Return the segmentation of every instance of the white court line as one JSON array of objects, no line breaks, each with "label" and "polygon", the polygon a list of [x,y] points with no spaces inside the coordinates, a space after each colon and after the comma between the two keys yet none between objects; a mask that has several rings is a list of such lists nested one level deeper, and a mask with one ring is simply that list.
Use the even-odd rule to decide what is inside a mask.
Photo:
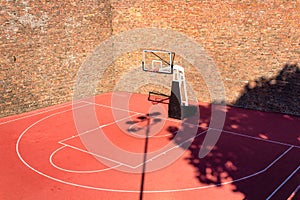
[{"label": "white court line", "polygon": [[[99,104],[84,101],[85,103],[92,104],[99,106],[101,106],[122,111],[131,112],[135,113],[135,114],[115,121],[98,127],[96,128],[77,135],[76,136],[72,136],[63,140],[59,141],[60,144],[67,146],[71,148],[76,148],[74,149],[80,150],[80,148],[64,143],[64,141],[83,135],[95,130],[99,129],[103,127],[109,126],[116,123],[140,114],[143,115],[143,113],[136,112],[118,108],[114,108],[110,106]],[[215,130],[216,130],[235,135],[248,138],[266,142],[278,144],[286,146],[288,146],[291,148],[296,146],[293,145],[284,143],[276,141],[270,140],[265,140],[261,138],[246,135],[233,132],[219,129],[209,128]],[[86,153],[90,153],[95,156],[108,160],[115,163],[123,165],[127,167],[135,169],[139,167],[144,164],[146,164],[144,162],[138,165],[134,166],[130,165],[114,160],[111,159],[101,155],[86,151],[81,149],[82,151]],[[164,152],[155,156],[152,158],[146,161],[146,163],[151,161],[163,155],[172,150],[181,146],[185,143],[198,136],[205,132],[206,132],[206,130],[200,133],[200,134],[188,139],[187,140],[172,148],[171,148]],[[162,118],[161,116],[161,120],[162,119],[173,121],[173,119],[167,118]],[[181,120],[174,119],[174,121],[179,121]],[[191,124],[189,124],[193,126],[195,125]],[[198,126],[200,128],[201,128],[199,124]]]},{"label": "white court line", "polygon": [[[206,130],[203,131],[199,133],[195,135],[197,136],[192,137],[177,145],[169,149],[164,152],[162,152],[162,153],[155,156],[150,159],[149,161],[151,161],[155,159],[160,157],[160,156],[164,155],[170,151],[173,151],[171,150],[176,149],[180,147],[185,143],[192,141],[197,137],[206,133],[208,131]],[[146,164],[148,161],[147,159]]]},{"label": "white court line", "polygon": [[118,120],[116,120],[112,122],[105,124],[95,128],[84,132],[76,135],[77,136],[72,136],[68,138],[62,140],[58,142],[58,143],[68,147],[71,148],[78,150],[82,152],[90,154],[94,156],[102,158],[115,163],[119,165],[123,165],[128,167],[130,168],[131,166],[121,162],[105,157],[98,154],[93,153],[86,150],[84,150],[75,146],[64,143],[66,141],[70,139],[72,139],[76,137],[79,137],[83,135],[91,132],[114,124],[125,120],[137,115],[139,115],[139,113],[138,113],[131,115]]},{"label": "white court line", "polygon": [[[293,147],[298,148],[300,148],[300,146],[295,145],[281,142],[272,140],[268,140],[253,136],[251,136],[244,134],[234,132],[225,130],[222,130],[222,132],[230,134],[239,136],[243,137],[257,140],[266,142],[273,143],[285,146]],[[220,129],[216,129],[212,128],[213,130],[217,130],[220,131]]]},{"label": "white court line", "polygon": [[58,142],[59,143],[66,145],[62,142],[69,140],[70,139],[72,139],[79,136],[79,137],[83,135],[99,129],[109,126],[122,121],[130,118],[134,116],[136,116],[140,114],[138,113],[131,115],[112,122],[105,124],[99,126],[95,128],[84,132],[76,135],[74,135],[68,138],[66,138]]},{"label": "white court line", "polygon": [[[101,155],[86,151],[74,146],[68,144],[62,143],[61,144],[65,145],[71,148],[78,149],[76,150],[82,151],[86,153],[89,153],[93,155],[110,161],[115,163],[124,165],[125,166],[130,168],[135,169],[146,163],[154,160],[155,159],[159,158],[159,157],[164,155],[170,151],[171,151],[174,149],[178,148],[184,144],[185,143],[190,141],[203,134],[207,132],[207,130],[205,130],[200,133],[199,133],[195,136],[190,138],[175,146],[157,155],[152,158],[147,160],[146,162],[142,162],[142,163],[135,166],[126,164],[106,157],[102,156]],[[247,178],[257,175],[264,172],[274,165],[275,161],[276,162],[295,146],[290,146],[287,150],[276,159],[270,164],[265,168],[254,174],[247,176]]]},{"label": "white court line", "polygon": [[205,130],[201,132],[192,137],[177,145],[159,154],[158,154],[155,156],[147,160],[145,161],[147,162],[142,162],[142,163],[134,167],[135,168],[137,168],[141,166],[146,163],[153,161],[153,160],[158,158],[164,155],[170,151],[173,151],[171,150],[176,149],[180,147],[185,143],[195,139],[197,137],[207,132],[206,130]]},{"label": "white court line", "polygon": [[[290,151],[293,147],[291,147],[284,152],[276,159],[266,167],[263,169],[257,172],[247,176],[241,178],[226,182],[217,185],[219,185],[220,186],[229,184],[240,181],[250,178],[265,172],[270,168],[280,159]],[[208,186],[204,186],[189,188],[184,188],[176,190],[168,190],[160,191],[154,190],[144,191],[144,193],[152,193],[169,192],[174,192],[185,191],[189,191],[193,190],[202,189],[206,188],[215,187],[215,185],[206,185]]]},{"label": "white court line", "polygon": [[[24,116],[19,118],[17,118],[3,122],[0,123],[0,125],[6,124],[12,122],[37,115],[52,111],[65,107],[81,103],[85,103],[92,104],[118,110],[123,111],[130,112],[138,114],[145,114],[143,113],[137,112],[124,109],[115,107],[112,107],[107,105],[94,103],[86,101],[83,100],[83,101],[76,102],[75,104],[69,103],[66,105],[61,106],[46,110],[36,113],[29,115]],[[267,140],[260,138],[252,136],[247,136],[249,135],[242,134],[235,132],[218,129],[214,129],[219,131],[221,131],[220,130],[227,133],[240,136],[243,137],[264,141],[272,143],[280,144],[286,146],[293,146],[296,148],[300,148],[300,146],[276,141],[272,140]],[[177,122],[182,120],[163,118],[165,117],[160,117],[160,118],[165,120],[168,119],[168,120]],[[195,126],[195,124],[184,123],[186,124]],[[97,128],[86,132],[89,132],[97,129],[101,127],[99,127]],[[198,127],[202,128],[204,128],[199,126],[201,125],[197,125]],[[73,136],[68,139],[75,137],[77,136]],[[215,128],[210,128],[213,129]]]},{"label": "white court line", "polygon": [[292,193],[287,200],[292,200],[292,199],[300,189],[300,185],[297,186],[297,187]]},{"label": "white court line", "polygon": [[49,160],[52,166],[58,169],[59,170],[72,173],[96,173],[110,170],[118,167],[122,165],[116,165],[112,167],[104,168],[106,169],[90,170],[71,170],[60,167],[53,162],[53,156],[58,152],[67,146],[63,146],[59,148],[53,152],[50,156]]},{"label": "white court line", "polygon": [[[188,142],[201,135],[205,133],[207,131],[205,130],[200,133],[199,132],[196,136],[192,137],[177,145],[159,154],[158,154],[152,158],[147,160],[146,162],[141,162],[140,164],[133,166],[134,165],[129,165],[125,163],[117,161],[95,153],[85,150],[69,144],[67,144],[63,142],[59,141],[58,143],[59,143],[70,148],[72,148],[82,152],[87,153],[100,158],[107,160],[111,162],[113,162],[117,164],[125,166],[132,169],[135,169],[143,165],[144,164],[154,160],[155,159],[166,154],[168,152],[174,149],[176,149],[183,145],[184,143]],[[75,137],[77,137],[76,135]]]},{"label": "white court line", "polygon": [[130,112],[138,114],[144,114],[142,113],[137,112],[124,109],[110,106],[102,104],[92,103],[94,102],[82,101],[89,104],[91,104],[99,106],[113,109],[122,111],[126,112]]},{"label": "white court line", "polygon": [[[128,129],[129,135],[132,135],[137,137],[138,138],[145,138],[145,136],[134,133],[135,132],[130,129],[133,129],[135,127],[142,127],[139,130],[136,131],[143,130],[144,130],[145,127],[143,126],[144,127],[139,126],[135,124],[131,124],[133,125],[130,125]],[[174,134],[170,133],[169,134],[161,135],[157,135],[147,136],[147,138],[159,138],[171,136]],[[136,123],[142,123],[142,121],[138,122]],[[160,119],[158,118],[157,118],[155,119]],[[154,125],[152,124],[151,124],[149,125]]]},{"label": "white court line", "polygon": [[[105,124],[90,130],[84,132],[68,138],[62,139],[64,140],[59,141],[59,143],[64,144],[63,142],[70,139],[77,137],[99,129],[116,123],[134,116],[141,115],[145,115],[145,113],[142,113],[133,111],[120,108],[110,106],[102,104],[99,104],[91,102],[85,101],[81,101],[83,102],[91,105],[95,105],[100,107],[104,107],[112,109],[119,110],[121,111],[134,113],[134,114],[129,116],[125,118],[120,119],[110,123]],[[161,117],[155,117],[157,118],[170,121],[177,122],[181,122],[181,120],[169,118]],[[197,125],[189,123],[183,122],[184,125],[197,126],[200,128],[204,128],[199,125],[197,123]],[[204,129],[206,129],[205,127]]]},{"label": "white court line", "polygon": [[[81,103],[86,103],[82,101],[80,101],[73,104],[71,103],[67,103],[66,105],[59,106],[55,106],[54,108],[48,108],[50,109],[45,108],[43,108],[47,110],[42,111],[32,114],[17,118],[12,119],[4,122],[1,122],[0,125],[6,124],[12,122],[27,118],[38,115],[49,112],[62,108],[67,107],[73,105],[75,105]],[[32,112],[34,112],[33,110]]]},{"label": "white court line", "polygon": [[60,143],[63,145],[69,147],[67,148],[71,148],[85,153],[101,158],[117,164],[117,165],[124,166],[128,167],[129,168],[133,168],[131,167],[133,166],[129,165],[126,164],[113,159],[108,158],[92,152],[85,150],[82,149],[75,146],[63,143]]},{"label": "white court line", "polygon": [[[52,114],[41,119],[37,121],[31,125],[25,130],[24,130],[20,136],[17,141],[16,148],[17,154],[20,160],[29,168],[39,174],[43,176],[58,182],[70,185],[84,188],[89,189],[99,190],[101,191],[122,192],[138,193],[141,191],[139,190],[126,190],[120,189],[102,188],[89,186],[70,182],[61,180],[57,178],[55,178],[37,170],[30,166],[22,157],[19,151],[19,144],[24,134],[32,127],[40,122],[53,116],[59,114],[72,110],[73,109],[70,109],[63,111]],[[255,176],[264,172],[274,165],[277,161],[285,155],[293,147],[290,147],[276,159],[270,164],[262,170],[259,171],[253,174],[234,180],[222,183],[219,185],[223,185],[228,184],[247,179],[248,178]],[[146,193],[154,193],[175,192],[188,191],[202,189],[206,188],[215,187],[215,185],[205,185],[207,186],[203,186],[191,188],[185,188],[169,190],[153,190],[143,191]],[[78,107],[78,108],[86,106],[86,105]]]},{"label": "white court line", "polygon": [[[141,163],[135,166],[130,165],[111,159],[101,155],[97,154],[84,150],[72,145],[64,143],[66,141],[74,138],[88,133],[101,128],[104,127],[109,126],[116,123],[132,117],[133,116],[140,115],[144,115],[144,113],[126,110],[121,108],[112,107],[107,105],[99,104],[94,103],[86,101],[82,101],[88,104],[105,107],[122,111],[136,113],[134,114],[129,116],[115,121],[104,125],[102,125],[96,128],[86,131],[75,136],[72,136],[68,138],[62,140],[57,143],[67,146],[86,153],[90,153],[91,155],[105,159],[111,162],[112,162],[123,165],[129,168],[135,169],[143,165],[144,163],[144,162]],[[178,148],[184,144],[185,143],[190,141],[196,137],[206,132],[206,130],[205,130],[200,133],[190,138],[176,146],[169,149],[164,152],[161,153],[146,161],[145,163],[150,162],[159,157],[174,149]],[[171,121],[175,121],[177,122],[182,120],[159,117],[156,117],[158,118],[167,120]],[[196,125],[187,123],[183,123],[187,125],[197,126],[201,128],[198,124]]]},{"label": "white court line", "polygon": [[[280,159],[290,151],[293,147],[291,147],[284,152],[265,168],[257,172],[247,176],[237,179],[219,184],[219,186],[224,185],[225,185],[240,181],[250,178],[265,172],[270,168]],[[176,189],[162,190],[145,190],[144,193],[163,193],[176,192],[189,191],[203,189],[208,188],[215,187],[215,185],[208,185],[204,186],[195,187],[187,188]],[[82,185],[83,188],[87,188],[97,190],[105,191],[122,192],[141,192],[138,190],[119,190],[104,188],[99,188]],[[70,183],[66,182],[64,183],[68,184]],[[70,184],[73,185],[73,183]]]},{"label": "white court line", "polygon": [[[171,134],[160,135],[156,135],[146,137],[148,138],[161,138],[166,137],[174,135],[170,133]],[[129,135],[132,135],[138,138],[145,138],[145,137],[135,133],[134,132],[129,130]]]},{"label": "white court line", "polygon": [[[134,111],[128,110],[121,108],[114,107],[102,104],[94,103],[86,101],[83,101],[83,102],[96,105],[97,106],[109,108],[122,111],[131,112],[138,114],[145,115],[145,113],[138,112]],[[170,118],[162,117],[156,117],[158,118],[171,121],[178,122],[182,122],[182,120]],[[199,124],[194,124],[183,122],[185,124],[195,126],[199,126]],[[150,116],[151,118],[151,115]]]},{"label": "white court line", "polygon": [[[273,140],[267,140],[257,137],[251,136],[244,134],[231,131],[224,130],[213,128],[209,128],[207,129],[211,129],[215,130],[220,131],[231,134],[253,139],[267,142],[271,143],[280,144],[280,145],[298,148],[300,148],[300,146],[298,145],[294,145],[277,141]],[[120,110],[130,112],[132,112],[144,115],[144,113],[134,112],[136,111],[131,111],[120,108],[113,107],[106,105],[94,103],[86,101],[83,102],[87,103],[92,104],[99,106],[107,107],[108,108]],[[181,120],[169,118],[161,117],[157,117],[164,120],[167,120],[177,122],[181,122]],[[196,124],[198,125],[194,124],[183,122],[183,124],[194,126],[198,126],[200,128],[204,128],[200,126],[202,125]]]},{"label": "white court line", "polygon": [[268,196],[266,200],[267,200],[271,199],[278,190],[292,177],[300,168],[300,166],[299,166],[284,180],[269,196]]}]

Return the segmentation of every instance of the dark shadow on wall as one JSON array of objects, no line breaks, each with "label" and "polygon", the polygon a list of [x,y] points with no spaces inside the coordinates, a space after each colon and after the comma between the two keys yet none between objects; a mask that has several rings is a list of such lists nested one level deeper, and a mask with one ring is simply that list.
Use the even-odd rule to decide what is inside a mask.
[{"label": "dark shadow on wall", "polygon": [[[291,147],[288,145],[295,145],[300,146],[300,118],[296,116],[271,112],[266,112],[250,109],[244,109],[236,107],[227,107],[219,108],[218,112],[225,112],[226,116],[225,123],[220,138],[209,154],[203,158],[199,158],[199,152],[203,144],[204,139],[207,134],[202,131],[209,127],[212,109],[212,105],[200,105],[200,127],[198,133],[193,142],[188,149],[190,155],[185,158],[189,164],[196,169],[195,178],[199,181],[199,185],[209,185],[217,187],[224,187],[224,183],[231,184],[233,193],[242,193],[245,200],[258,200],[268,198],[273,191],[300,165],[300,148],[293,148],[283,157],[276,162],[273,162],[286,152]],[[248,84],[240,98],[236,101],[235,105],[250,108],[256,108],[260,106],[261,110],[270,111],[299,113],[300,92],[299,91],[299,67],[295,65],[286,65],[275,77],[270,79],[260,78],[255,82],[255,86]],[[300,173],[297,173],[294,178],[290,179],[288,187],[284,187],[272,196],[272,199],[286,199],[299,184]],[[187,138],[174,138],[180,128],[184,131],[185,127],[168,127],[168,131],[173,135],[170,139],[180,146]],[[214,134],[213,130],[208,134]]]},{"label": "dark shadow on wall", "polygon": [[258,109],[263,111],[274,112],[287,113],[291,114],[300,115],[300,70],[297,64],[286,64],[280,72],[274,77],[268,79],[264,77],[262,77],[254,81],[249,83],[245,86],[244,91],[238,100],[233,104],[236,106],[253,109]]}]

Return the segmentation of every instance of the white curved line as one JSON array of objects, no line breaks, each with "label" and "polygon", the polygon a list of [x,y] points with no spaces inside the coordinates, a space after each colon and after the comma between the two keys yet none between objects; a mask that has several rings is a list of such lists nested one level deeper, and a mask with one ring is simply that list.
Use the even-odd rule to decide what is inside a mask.
[{"label": "white curved line", "polygon": [[[135,169],[143,165],[145,163],[143,162],[139,163],[141,164],[135,165],[135,166],[120,162],[104,156],[91,152],[88,151],[66,143],[62,142],[57,142],[59,143],[70,148],[86,153],[97,157],[102,158],[111,162],[113,162],[129,168]],[[188,139],[187,139],[181,143],[177,145],[172,147],[165,151],[158,154],[150,159],[146,161],[146,163],[158,158],[173,150],[178,148],[184,144],[195,138],[196,137],[192,137]],[[197,137],[205,133],[207,131],[202,131],[201,133],[197,134],[196,138]]]},{"label": "white curved line", "polygon": [[85,103],[87,102],[81,101],[74,103],[73,104],[69,103],[65,105],[57,106],[56,106],[53,108],[46,108],[42,111],[35,113],[24,116],[17,118],[16,118],[2,122],[0,122],[0,125],[6,124],[12,122],[27,118],[41,114],[55,110],[69,106],[81,103],[87,104]]},{"label": "white curved line", "polygon": [[53,162],[53,156],[58,152],[67,146],[63,146],[57,149],[50,155],[49,160],[51,164],[51,165],[59,170],[72,173],[96,173],[110,170],[121,166],[120,164],[118,165],[112,166],[114,167],[109,167],[104,169],[92,170],[73,170],[67,169],[60,167]]},{"label": "white curved line", "polygon": [[[119,192],[128,193],[140,193],[140,190],[129,190],[117,189],[101,188],[84,185],[74,183],[66,181],[61,180],[57,178],[55,178],[37,170],[28,164],[22,157],[19,150],[19,144],[24,134],[31,128],[42,121],[58,114],[60,114],[69,111],[73,109],[67,109],[67,110],[55,113],[54,113],[39,120],[34,123],[28,127],[22,132],[17,141],[16,146],[16,152],[20,160],[29,168],[35,172],[43,176],[55,181],[69,185],[70,185],[83,188],[96,190],[101,191]],[[265,172],[266,171],[271,167],[281,158],[286,154],[293,148],[296,146],[289,146],[291,147],[284,152],[276,159],[273,162],[263,169],[257,172],[247,176],[237,179],[219,184],[220,186],[223,185],[229,184],[247,179]],[[175,192],[190,191],[208,188],[215,187],[215,185],[208,185],[204,186],[187,188],[176,189],[162,190],[145,190],[144,193],[160,193]],[[78,108],[86,106],[86,105],[78,107]]]},{"label": "white curved line", "polygon": [[118,120],[116,120],[112,122],[110,122],[106,124],[101,125],[93,129],[85,131],[86,132],[78,133],[75,137],[74,135],[72,136],[59,141],[58,143],[60,143],[66,145],[63,142],[76,137],[81,136],[96,130],[109,126],[122,121],[137,115],[139,114],[134,114],[129,116],[128,116]]},{"label": "white curved line", "polygon": [[61,144],[70,148],[86,153],[92,155],[96,157],[102,158],[111,162],[113,162],[119,165],[125,166],[131,168],[135,168],[130,165],[120,162],[116,160],[114,160],[110,158],[104,156],[91,152],[88,151],[77,147],[75,146],[70,145],[65,143],[59,142]]}]

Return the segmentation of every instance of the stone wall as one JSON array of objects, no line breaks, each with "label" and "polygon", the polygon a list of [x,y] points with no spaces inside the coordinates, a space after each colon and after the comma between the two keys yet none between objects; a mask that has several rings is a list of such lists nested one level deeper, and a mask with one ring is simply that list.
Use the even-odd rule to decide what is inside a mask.
[{"label": "stone wall", "polygon": [[[242,1],[166,0],[146,0],[142,1],[126,0],[47,1],[48,0],[36,1],[25,0],[21,1],[8,0],[1,1],[0,20],[0,117],[31,110],[68,101],[72,99],[72,88],[77,71],[87,56],[103,41],[112,35],[136,28],[154,27],[175,30],[197,41],[213,59],[225,85],[227,103],[239,106],[270,111],[275,111],[300,114],[299,102],[297,98],[290,98],[300,96],[299,82],[298,78],[279,80],[275,79],[289,66],[293,66],[294,74],[287,77],[297,77],[297,63],[300,59],[300,2],[296,0],[252,1]],[[106,70],[104,78],[100,81],[97,89],[98,93],[111,91],[124,73],[140,63],[141,58],[139,52],[131,52],[120,57]],[[188,81],[195,90],[199,101],[210,101],[209,93],[203,79],[195,71],[192,65],[182,58],[177,57],[175,61],[185,67]],[[266,90],[259,90],[255,89],[256,103],[252,103],[253,96],[247,94],[250,90],[260,86],[262,79],[273,85],[266,98]],[[276,106],[269,106],[265,110],[266,101],[275,102]],[[272,94],[277,91],[285,90],[278,96]],[[149,89],[141,88],[137,91],[144,93]],[[282,87],[283,83],[293,85],[293,87]],[[294,109],[286,109],[287,106]]]}]

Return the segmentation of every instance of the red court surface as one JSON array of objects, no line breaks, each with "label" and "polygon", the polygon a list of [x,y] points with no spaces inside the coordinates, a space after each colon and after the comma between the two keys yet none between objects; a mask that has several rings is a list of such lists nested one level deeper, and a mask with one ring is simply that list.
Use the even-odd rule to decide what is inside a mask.
[{"label": "red court surface", "polygon": [[[200,103],[200,119],[199,124],[191,124],[183,120],[178,120],[167,118],[167,104],[154,105],[147,100],[147,96],[143,95],[132,94],[128,102],[122,102],[124,93],[116,94],[117,103],[111,102],[111,92],[97,96],[94,102],[83,100],[73,103],[68,103],[0,119],[1,147],[1,183],[0,200],[27,199],[81,199],[161,199],[165,200],[174,199],[234,200],[287,199],[294,193],[293,199],[299,199],[299,192],[295,192],[300,184],[300,117],[283,114],[271,113],[228,107],[219,108],[219,112],[226,112],[226,120],[222,130],[209,129],[211,110],[211,105]],[[206,157],[200,159],[198,155],[204,139],[208,134],[218,134],[213,132],[222,132],[217,143]],[[176,136],[181,132],[190,130],[196,130],[195,135],[180,137]],[[76,123],[93,124],[96,118],[98,127],[88,126],[76,128]],[[103,138],[118,149],[110,151]],[[162,167],[156,170],[146,171],[154,168],[163,163]],[[184,149],[187,141],[192,143]],[[147,143],[147,155],[144,148]],[[172,156],[180,155],[172,160]]]}]

